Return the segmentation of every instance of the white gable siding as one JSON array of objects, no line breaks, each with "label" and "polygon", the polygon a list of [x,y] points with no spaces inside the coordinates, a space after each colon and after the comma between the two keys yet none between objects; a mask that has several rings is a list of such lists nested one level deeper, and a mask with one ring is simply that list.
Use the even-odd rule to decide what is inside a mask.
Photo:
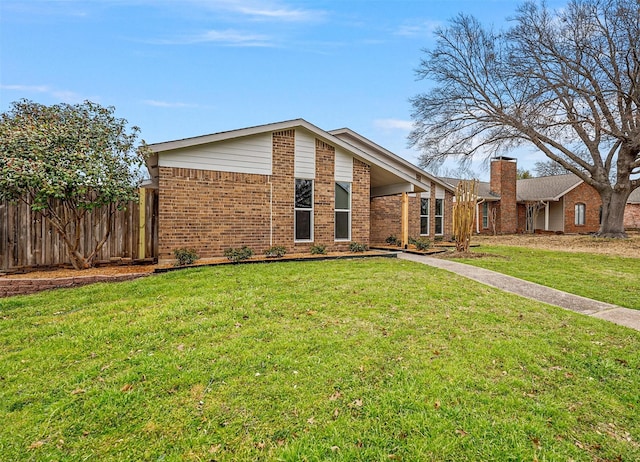
[{"label": "white gable siding", "polygon": [[445,192],[444,188],[440,187],[441,186],[436,186],[435,195],[436,198],[439,199],[444,199],[445,197]]},{"label": "white gable siding", "polygon": [[345,182],[353,182],[353,157],[345,151],[339,148],[336,148],[335,153],[335,180]]},{"label": "white gable siding", "polygon": [[309,131],[298,129],[295,133],[295,148],[294,171],[295,178],[314,179],[315,177],[315,137]]},{"label": "white gable siding", "polygon": [[218,171],[268,175],[272,175],[272,139],[271,134],[267,133],[225,141],[190,147],[168,152],[160,153],[158,161],[158,166]]}]

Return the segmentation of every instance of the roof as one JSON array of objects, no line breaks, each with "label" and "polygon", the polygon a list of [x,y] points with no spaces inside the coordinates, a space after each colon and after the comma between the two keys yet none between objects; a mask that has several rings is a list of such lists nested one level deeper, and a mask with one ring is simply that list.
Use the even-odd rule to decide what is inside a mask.
[{"label": "roof", "polygon": [[638,204],[640,204],[640,188],[638,188],[631,192],[631,193],[627,201],[627,203]]},{"label": "roof", "polygon": [[516,187],[517,202],[536,201],[557,201],[584,181],[577,176],[571,173],[570,174],[558,175],[517,180]]},{"label": "roof", "polygon": [[418,167],[401,157],[372,141],[348,128],[342,128],[329,131],[329,133],[357,148],[369,152],[375,156],[388,159],[390,162],[397,163],[413,171],[422,178],[424,178],[434,182],[447,190],[454,191],[451,185],[447,183],[440,178],[434,176]]},{"label": "roof", "polygon": [[285,121],[250,127],[171,141],[156,143],[148,145],[154,154],[148,159],[147,163],[152,179],[157,178],[158,163],[157,156],[163,152],[255,135],[289,129],[303,128],[311,132],[318,138],[330,144],[348,151],[355,157],[371,166],[371,189],[380,188],[380,196],[384,193],[429,191],[431,182],[426,179],[433,180],[446,187],[441,181],[405,160],[356,133],[348,129],[341,129],[330,132],[325,131],[303,119],[294,119]]},{"label": "roof", "polygon": [[[490,192],[490,183],[486,182],[478,181],[478,188],[477,193],[479,198],[488,201],[496,201],[500,200],[500,195]],[[463,181],[463,179],[447,178],[439,178],[444,181],[450,185],[455,189],[460,181]]]}]

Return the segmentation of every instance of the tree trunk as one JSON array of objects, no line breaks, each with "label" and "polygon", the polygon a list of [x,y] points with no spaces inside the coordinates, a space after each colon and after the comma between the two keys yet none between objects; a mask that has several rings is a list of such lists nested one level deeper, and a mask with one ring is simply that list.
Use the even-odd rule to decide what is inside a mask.
[{"label": "tree trunk", "polygon": [[624,228],[624,213],[627,201],[630,194],[628,189],[618,190],[601,192],[602,206],[602,212],[600,229],[594,236],[605,238],[628,238]]},{"label": "tree trunk", "polygon": [[68,253],[70,258],[71,263],[74,269],[78,270],[87,269],[92,267],[92,263],[78,251],[71,251],[71,249],[68,249]]}]

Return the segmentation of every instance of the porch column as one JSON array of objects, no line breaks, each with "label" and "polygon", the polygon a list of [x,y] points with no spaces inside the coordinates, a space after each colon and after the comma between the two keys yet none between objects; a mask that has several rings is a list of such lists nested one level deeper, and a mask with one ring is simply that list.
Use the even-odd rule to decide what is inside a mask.
[{"label": "porch column", "polygon": [[545,231],[548,231],[549,229],[549,202],[546,202],[545,205]]},{"label": "porch column", "polygon": [[402,245],[403,249],[408,247],[409,231],[409,200],[407,192],[403,192],[401,196],[401,217]]}]

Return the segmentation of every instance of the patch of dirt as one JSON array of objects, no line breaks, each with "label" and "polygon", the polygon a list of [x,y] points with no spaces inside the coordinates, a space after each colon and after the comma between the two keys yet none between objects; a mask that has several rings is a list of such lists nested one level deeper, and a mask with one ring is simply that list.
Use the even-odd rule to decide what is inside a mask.
[{"label": "patch of dirt", "polygon": [[0,275],[0,278],[13,279],[49,279],[75,277],[98,276],[116,276],[126,274],[147,274],[153,272],[158,265],[149,264],[147,265],[129,265],[103,266],[82,270],[76,270],[72,268],[61,268],[31,271],[23,273],[17,273],[4,275]]},{"label": "patch of dirt", "polygon": [[[0,274],[0,278],[7,279],[52,279],[74,277],[97,276],[114,276],[126,274],[147,274],[152,273],[157,269],[172,269],[177,268],[171,264],[146,264],[144,265],[110,265],[100,266],[84,270],[76,270],[72,268],[55,268],[43,270],[34,270],[22,273]],[[270,258],[260,255],[256,255],[247,260],[248,262],[267,261],[289,260],[296,259],[320,259],[330,257],[343,257],[374,256],[384,254],[384,252],[370,250],[361,253],[341,252],[329,252],[325,255],[299,254],[288,254],[281,258]],[[196,261],[194,265],[188,267],[209,265],[226,264],[230,263],[226,257],[202,259]]]},{"label": "patch of dirt", "polygon": [[479,245],[481,251],[482,246],[499,245],[534,248],[540,249],[599,254],[605,255],[640,258],[640,232],[628,232],[629,239],[608,239],[598,238],[588,235],[562,235],[548,234],[484,236],[472,236],[471,245]]}]

